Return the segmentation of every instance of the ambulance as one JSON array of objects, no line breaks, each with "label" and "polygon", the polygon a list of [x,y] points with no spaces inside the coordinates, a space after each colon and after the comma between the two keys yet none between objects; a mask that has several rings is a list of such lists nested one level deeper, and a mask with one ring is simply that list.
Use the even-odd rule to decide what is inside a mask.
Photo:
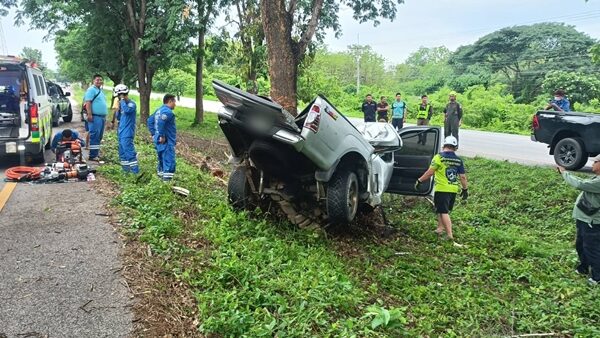
[{"label": "ambulance", "polygon": [[13,156],[17,155],[26,161],[32,163],[39,163],[44,161],[44,151],[50,148],[52,133],[52,110],[45,79],[41,71],[35,64],[26,62],[14,56],[0,56],[0,157]]}]

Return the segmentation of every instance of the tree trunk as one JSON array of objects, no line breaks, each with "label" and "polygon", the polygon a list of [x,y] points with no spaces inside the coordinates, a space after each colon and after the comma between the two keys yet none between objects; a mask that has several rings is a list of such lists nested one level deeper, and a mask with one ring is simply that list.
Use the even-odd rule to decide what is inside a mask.
[{"label": "tree trunk", "polygon": [[196,99],[195,108],[196,108],[194,121],[193,124],[194,126],[202,124],[204,119],[203,96],[203,65],[205,42],[205,29],[200,29],[198,36],[198,51],[196,55]]},{"label": "tree trunk", "polygon": [[291,30],[292,26],[291,18],[287,13],[284,0],[261,0],[261,11],[263,22],[263,26],[268,48],[268,57],[269,73],[271,85],[271,98],[289,112],[295,116],[297,113],[297,90],[298,62],[300,57],[294,50],[294,43],[291,38],[292,34]]},{"label": "tree trunk", "polygon": [[138,89],[140,96],[140,123],[145,125],[149,115],[150,100],[151,86],[151,79],[148,73],[147,65],[147,61],[138,49],[136,56],[137,62],[137,67]]}]

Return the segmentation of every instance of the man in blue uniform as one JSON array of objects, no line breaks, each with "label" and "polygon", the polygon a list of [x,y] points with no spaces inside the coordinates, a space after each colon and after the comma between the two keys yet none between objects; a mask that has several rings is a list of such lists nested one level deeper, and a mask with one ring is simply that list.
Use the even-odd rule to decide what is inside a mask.
[{"label": "man in blue uniform", "polygon": [[136,127],[136,103],[128,97],[129,90],[127,86],[123,84],[119,84],[115,87],[114,91],[119,101],[119,108],[118,112],[119,120],[119,124],[117,133],[119,145],[119,156],[122,168],[126,172],[139,173],[139,169],[136,151],[134,145],[134,139]]},{"label": "man in blue uniform", "polygon": [[160,111],[161,107],[160,107],[152,114],[150,114],[147,120],[147,127],[151,136],[155,149],[157,152],[157,159],[158,157],[157,166],[157,174],[162,180],[163,174],[163,166],[161,154],[158,153],[158,149],[157,147],[158,143],[158,139],[156,131],[157,127],[156,123],[157,123],[156,117],[160,115]]},{"label": "man in blue uniform", "polygon": [[173,179],[176,167],[175,144],[176,146],[176,132],[175,117],[173,110],[176,105],[176,99],[174,95],[170,94],[166,94],[163,99],[163,104],[155,116],[155,120],[157,144],[157,151],[160,162],[162,158],[162,165],[163,181],[169,181]]},{"label": "man in blue uniform", "polygon": [[99,153],[105,127],[107,108],[106,98],[102,90],[103,80],[102,75],[96,74],[93,79],[93,86],[89,87],[84,96],[84,102],[87,113],[87,119],[88,123],[90,140],[89,145],[90,152],[89,155],[89,159],[93,161],[99,161]]},{"label": "man in blue uniform", "polygon": [[53,152],[55,152],[59,144],[63,142],[68,142],[77,140],[80,142],[81,146],[85,146],[85,143],[83,139],[81,139],[79,133],[70,129],[65,129],[55,134],[51,143],[51,148]]},{"label": "man in blue uniform", "polygon": [[570,111],[570,104],[569,100],[565,97],[565,93],[563,89],[559,89],[554,92],[554,99],[550,100],[548,105],[546,106],[546,110],[550,110],[551,109],[557,111],[571,112]]}]

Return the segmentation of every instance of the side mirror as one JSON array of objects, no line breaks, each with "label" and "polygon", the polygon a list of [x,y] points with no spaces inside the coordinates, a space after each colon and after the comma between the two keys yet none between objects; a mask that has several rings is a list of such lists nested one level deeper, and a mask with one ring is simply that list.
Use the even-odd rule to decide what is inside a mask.
[{"label": "side mirror", "polygon": [[67,97],[71,96],[71,93],[69,92],[65,92],[64,96]]}]

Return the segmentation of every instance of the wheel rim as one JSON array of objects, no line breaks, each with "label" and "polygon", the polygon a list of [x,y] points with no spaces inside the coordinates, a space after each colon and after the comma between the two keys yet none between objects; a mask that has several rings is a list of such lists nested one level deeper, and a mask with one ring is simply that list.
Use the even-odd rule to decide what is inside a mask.
[{"label": "wheel rim", "polygon": [[350,210],[350,219],[353,219],[357,211],[358,205],[358,185],[356,179],[351,179],[348,192],[348,201],[347,199],[348,210]]},{"label": "wheel rim", "polygon": [[570,144],[566,144],[562,146],[561,147],[559,151],[559,158],[563,165],[570,165],[574,163],[577,154],[576,150],[574,146]]}]

